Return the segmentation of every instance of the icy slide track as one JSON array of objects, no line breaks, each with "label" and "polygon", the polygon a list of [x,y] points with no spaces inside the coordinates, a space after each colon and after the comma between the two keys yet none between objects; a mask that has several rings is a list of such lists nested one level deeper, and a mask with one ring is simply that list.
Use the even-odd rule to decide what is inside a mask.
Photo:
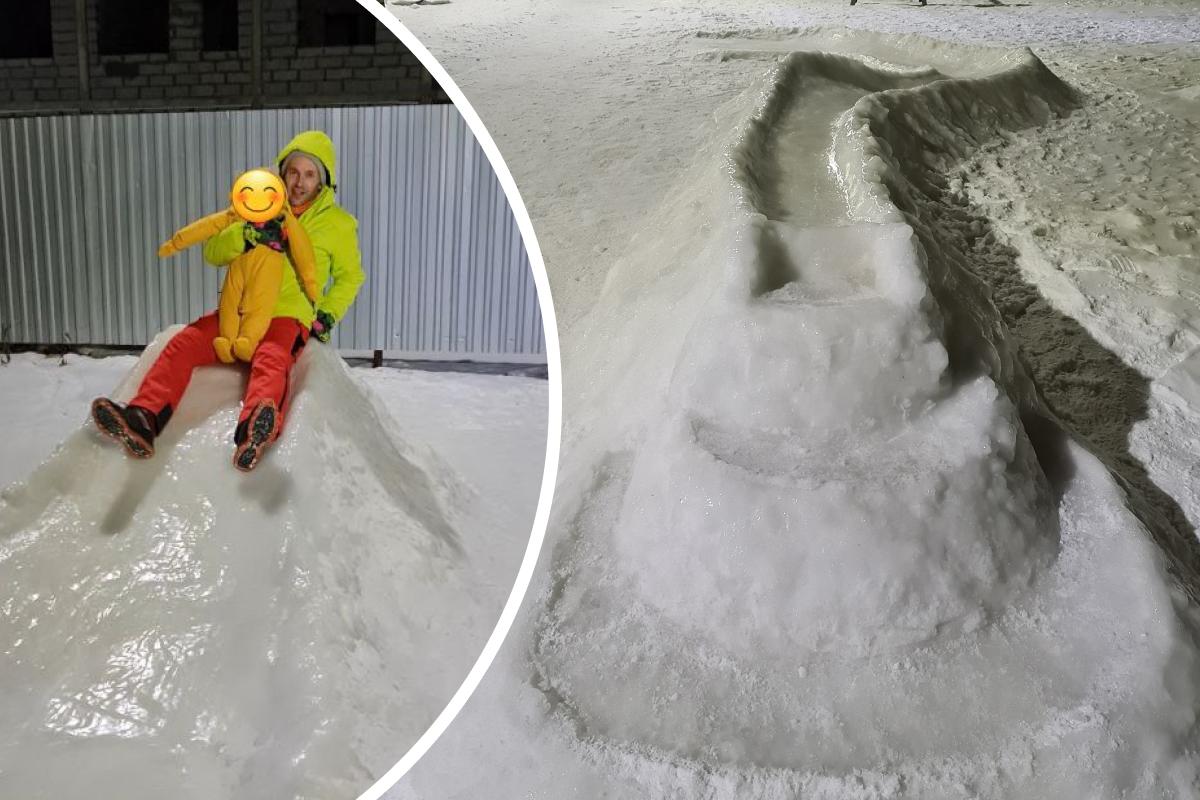
[{"label": "icy slide track", "polygon": [[[649,404],[623,436],[628,446],[585,468],[560,473],[560,499],[573,491],[578,503],[558,512],[565,532],[552,554],[553,583],[532,627],[532,681],[595,770],[636,784],[637,796],[726,798],[1193,797],[1200,786],[1197,757],[1200,669],[1195,642],[1195,564],[1181,533],[1132,514],[1104,463],[1066,436],[1017,359],[991,292],[968,267],[991,244],[980,225],[950,203],[941,169],[1002,130],[1035,126],[1079,101],[1031,52],[973,55],[967,79],[820,53],[795,53],[782,62],[733,155],[731,208],[697,231],[677,286],[713,285],[661,311],[683,335],[640,341],[640,352],[666,375],[661,403]],[[689,210],[655,226],[679,231]]]},{"label": "icy slide track", "polygon": [[[4,651],[0,680],[0,797],[78,800],[106,798],[353,798],[395,762],[440,711],[470,666],[495,618],[484,619],[461,532],[478,523],[462,511],[471,492],[430,452],[397,436],[386,413],[358,388],[333,350],[308,347],[294,373],[292,413],[283,436],[254,474],[239,474],[229,462],[243,374],[231,369],[199,370],[152,461],[132,462],[85,424],[29,480],[0,494],[0,638]],[[170,332],[150,347],[116,395],[126,399]]]}]

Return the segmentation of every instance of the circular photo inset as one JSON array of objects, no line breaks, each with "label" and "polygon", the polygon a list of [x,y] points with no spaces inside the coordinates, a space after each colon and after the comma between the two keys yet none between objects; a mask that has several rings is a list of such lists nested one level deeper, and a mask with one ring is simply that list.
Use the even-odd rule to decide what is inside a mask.
[{"label": "circular photo inset", "polygon": [[8,411],[0,420],[7,457],[0,462],[0,711],[0,795],[27,798],[353,798],[386,774],[486,666],[521,596],[546,523],[538,508],[557,445],[558,364],[544,271],[512,181],[418,58],[366,11],[347,0],[137,4],[89,0],[72,7],[21,10],[16,22],[31,34],[20,55],[0,52],[6,91],[0,117],[2,210],[0,395]]}]

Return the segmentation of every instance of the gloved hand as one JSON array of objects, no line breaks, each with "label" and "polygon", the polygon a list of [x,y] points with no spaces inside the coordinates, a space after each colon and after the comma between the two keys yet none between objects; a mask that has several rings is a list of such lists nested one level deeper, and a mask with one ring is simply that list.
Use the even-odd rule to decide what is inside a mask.
[{"label": "gloved hand", "polygon": [[169,239],[162,243],[158,249],[157,252],[158,257],[163,258],[176,254],[180,250],[175,245],[173,239]]},{"label": "gloved hand", "polygon": [[332,329],[335,323],[334,319],[327,311],[319,310],[317,312],[311,328],[311,335],[320,341],[326,343],[330,340]]},{"label": "gloved hand", "polygon": [[280,251],[285,238],[281,218],[266,222],[258,224],[247,222],[243,224],[243,238],[246,244],[245,250],[250,250],[259,245],[266,245]]},{"label": "gloved hand", "polygon": [[243,237],[245,244],[245,250],[248,251],[259,244],[259,230],[251,223],[245,222],[242,227]]}]

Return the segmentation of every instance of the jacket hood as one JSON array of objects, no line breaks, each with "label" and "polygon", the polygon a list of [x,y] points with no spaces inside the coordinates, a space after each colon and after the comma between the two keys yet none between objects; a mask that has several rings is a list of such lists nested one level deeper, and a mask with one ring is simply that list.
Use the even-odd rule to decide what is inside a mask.
[{"label": "jacket hood", "polygon": [[335,188],[337,183],[336,172],[336,156],[333,144],[329,136],[322,131],[316,130],[300,132],[280,151],[276,159],[277,166],[281,171],[285,158],[294,151],[301,151],[314,156],[320,160],[328,173],[330,187]]}]

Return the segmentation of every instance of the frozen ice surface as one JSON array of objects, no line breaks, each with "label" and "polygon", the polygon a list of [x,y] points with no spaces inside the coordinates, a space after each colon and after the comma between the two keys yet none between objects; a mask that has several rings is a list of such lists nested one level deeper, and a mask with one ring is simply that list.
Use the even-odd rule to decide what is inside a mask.
[{"label": "frozen ice surface", "polygon": [[[1191,205],[1200,185],[1190,150],[1200,21],[1188,3],[1049,2],[980,9],[973,4],[673,3],[461,2],[436,9],[396,9],[471,98],[513,171],[540,235],[561,324],[566,432],[542,575],[494,666],[455,724],[388,798],[1042,798],[1193,797],[1200,793],[1197,625],[1200,415],[1192,400],[1197,303]],[[1086,256],[1086,268],[1065,273],[1053,266]]]},{"label": "frozen ice surface", "polygon": [[[284,433],[253,474],[238,473],[229,461],[244,371],[222,367],[198,370],[153,459],[133,462],[83,420],[90,397],[113,392],[126,399],[167,333],[140,358],[56,360],[21,354],[0,369],[0,395],[20,409],[4,430],[20,460],[6,463],[6,478],[27,478],[0,492],[0,571],[5,587],[0,624],[4,661],[0,693],[6,724],[0,739],[0,795],[31,798],[352,797],[393,764],[439,713],[478,655],[509,591],[528,537],[544,459],[546,383],[534,380],[406,372],[384,376],[348,369],[329,348],[308,347],[294,372],[293,405]],[[67,438],[29,476],[14,471],[37,463],[65,433]]]}]

